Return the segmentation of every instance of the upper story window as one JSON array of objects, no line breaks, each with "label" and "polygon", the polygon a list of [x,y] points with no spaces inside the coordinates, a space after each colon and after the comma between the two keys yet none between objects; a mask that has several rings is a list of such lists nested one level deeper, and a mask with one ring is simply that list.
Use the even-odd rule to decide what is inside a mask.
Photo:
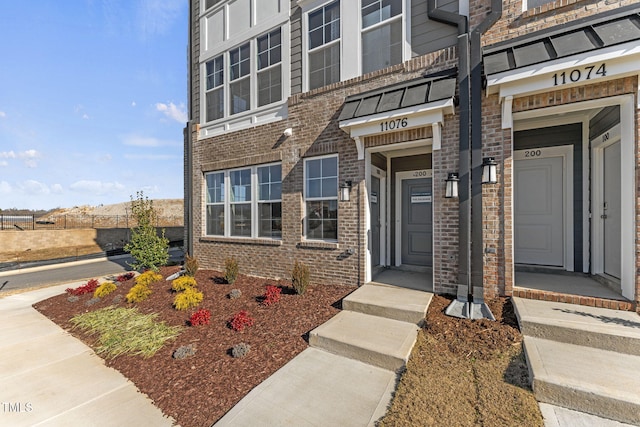
[{"label": "upper story window", "polygon": [[313,89],[340,81],[340,1],[335,1],[308,14],[308,51],[309,89]]},{"label": "upper story window", "polygon": [[283,95],[282,40],[281,28],[277,28],[228,51],[204,63],[204,71],[206,75],[205,98],[206,121],[209,122],[238,114],[253,109],[278,102],[283,99]]},{"label": "upper story window", "polygon": [[224,0],[206,0],[205,5],[205,9],[208,9],[223,1]]},{"label": "upper story window", "polygon": [[403,0],[362,0],[361,14],[362,18],[362,72],[367,73],[401,63],[403,59],[403,50],[402,46],[403,34],[402,18]]},{"label": "upper story window", "polygon": [[306,212],[305,219],[305,235],[306,239],[337,241],[338,184],[338,159],[336,155],[317,158],[305,159],[304,166],[305,183],[304,190],[305,208]]}]

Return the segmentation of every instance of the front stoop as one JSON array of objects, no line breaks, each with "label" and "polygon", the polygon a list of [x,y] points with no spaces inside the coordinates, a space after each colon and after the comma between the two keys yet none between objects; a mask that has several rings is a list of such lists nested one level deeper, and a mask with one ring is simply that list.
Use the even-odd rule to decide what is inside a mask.
[{"label": "front stoop", "polygon": [[424,322],[427,309],[433,296],[432,293],[380,284],[376,284],[370,283],[363,286],[344,298],[342,305],[343,309],[346,310],[413,323],[421,326]]},{"label": "front stoop", "polygon": [[[514,305],[524,338],[524,345],[535,397],[541,402],[629,424],[640,425],[640,382],[637,377],[640,370],[640,317],[633,313],[613,310],[533,300],[514,298]],[[544,419],[548,426],[556,425],[549,420]]]}]

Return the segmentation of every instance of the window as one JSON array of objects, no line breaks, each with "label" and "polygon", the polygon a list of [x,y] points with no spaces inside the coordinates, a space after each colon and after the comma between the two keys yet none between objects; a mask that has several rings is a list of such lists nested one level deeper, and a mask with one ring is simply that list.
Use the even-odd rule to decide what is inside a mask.
[{"label": "window", "polygon": [[281,56],[281,31],[279,28],[263,36],[257,38],[258,86],[258,107],[282,100],[282,85]]},{"label": "window", "polygon": [[224,77],[223,56],[221,55],[206,63],[206,102],[207,106],[206,115],[206,120],[211,121],[224,117]]},{"label": "window", "polygon": [[548,3],[551,3],[556,0],[527,0],[523,1],[523,6],[524,10],[528,10],[536,8],[544,5]]},{"label": "window", "polygon": [[[214,236],[277,238],[281,238],[282,234],[281,210],[281,164],[273,164],[254,167],[215,172],[205,174],[206,188],[206,234]],[[225,199],[225,193],[230,195]]]},{"label": "window", "polygon": [[337,241],[338,182],[338,165],[336,156],[330,156],[305,160],[304,166],[305,178],[305,190],[304,194],[306,211],[305,222],[305,235],[307,239]]},{"label": "window", "polygon": [[250,44],[247,43],[229,52],[230,70],[230,115],[236,114],[250,109],[250,97],[251,93],[250,84]]},{"label": "window", "polygon": [[340,4],[338,0],[332,3],[312,12],[308,16],[309,83],[309,89],[313,89],[340,81]]},{"label": "window", "polygon": [[284,97],[282,55],[282,28],[277,28],[205,62],[204,67],[205,81],[204,108],[206,122],[214,121],[282,101]]},{"label": "window", "polygon": [[363,74],[401,63],[403,58],[402,49],[402,0],[362,0],[362,67]]},{"label": "window", "polygon": [[206,175],[207,194],[206,195],[206,214],[207,218],[206,225],[206,235],[224,235],[224,199],[224,173],[210,173]]},{"label": "window", "polygon": [[208,9],[221,2],[223,0],[206,0],[205,7],[205,9]]},{"label": "window", "polygon": [[258,168],[258,186],[259,190],[258,199],[258,213],[259,217],[258,232],[259,237],[281,238],[282,234],[282,229],[281,188],[281,165],[277,164]]}]

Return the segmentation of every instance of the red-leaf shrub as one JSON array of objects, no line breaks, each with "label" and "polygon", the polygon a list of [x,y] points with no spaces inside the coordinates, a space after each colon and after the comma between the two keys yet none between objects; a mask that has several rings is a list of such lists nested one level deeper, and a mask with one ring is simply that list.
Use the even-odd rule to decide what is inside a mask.
[{"label": "red-leaf shrub", "polygon": [[247,311],[243,310],[238,313],[234,315],[232,319],[229,320],[229,324],[231,328],[235,331],[243,331],[245,327],[251,326],[254,324],[254,320]]},{"label": "red-leaf shrub", "polygon": [[266,306],[270,306],[280,301],[281,297],[281,288],[271,285],[266,286],[265,294],[263,295],[263,299],[262,304]]},{"label": "red-leaf shrub", "polygon": [[118,276],[116,280],[121,283],[131,279],[134,277],[134,273],[132,272],[127,272],[129,273],[124,273]]},{"label": "red-leaf shrub", "polygon": [[209,310],[205,309],[200,309],[195,312],[191,315],[189,322],[191,326],[204,325],[208,325],[210,322],[211,314]]},{"label": "red-leaf shrub", "polygon": [[90,293],[94,293],[99,285],[98,279],[90,279],[87,283],[76,288],[67,288],[65,291],[71,295],[79,296],[85,294]]}]

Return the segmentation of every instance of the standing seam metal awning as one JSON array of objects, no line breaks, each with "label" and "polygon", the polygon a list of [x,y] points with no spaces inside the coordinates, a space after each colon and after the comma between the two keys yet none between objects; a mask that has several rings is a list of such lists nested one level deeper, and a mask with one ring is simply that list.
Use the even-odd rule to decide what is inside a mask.
[{"label": "standing seam metal awning", "polygon": [[359,159],[364,159],[364,148],[360,137],[433,125],[434,132],[434,149],[439,148],[440,140],[440,128],[445,112],[453,114],[456,83],[456,77],[447,76],[438,78],[421,78],[352,96],[346,98],[343,108],[338,119],[340,128],[349,134],[356,141]]}]

